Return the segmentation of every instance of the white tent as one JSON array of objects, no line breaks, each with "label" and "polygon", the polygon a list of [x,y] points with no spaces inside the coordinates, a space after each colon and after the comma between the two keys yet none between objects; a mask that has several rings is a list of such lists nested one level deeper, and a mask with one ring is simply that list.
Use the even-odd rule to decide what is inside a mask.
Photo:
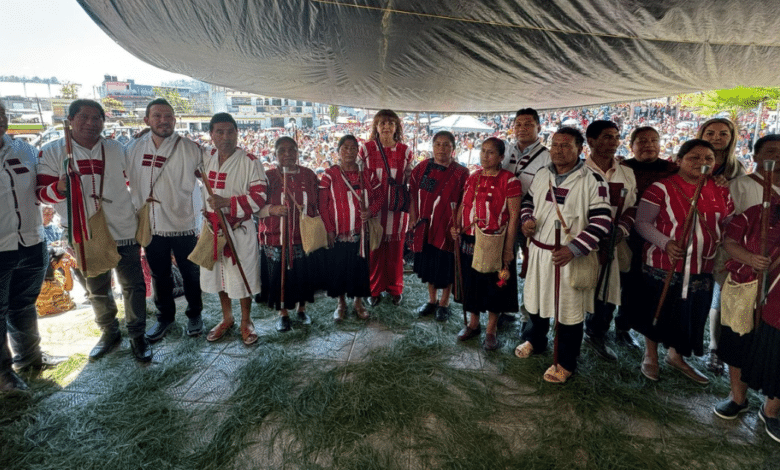
[{"label": "white tent", "polygon": [[438,121],[431,125],[431,132],[437,132],[441,130],[446,130],[454,133],[461,132],[470,132],[479,133],[486,132],[491,133],[495,130],[472,116],[464,115],[450,115]]}]

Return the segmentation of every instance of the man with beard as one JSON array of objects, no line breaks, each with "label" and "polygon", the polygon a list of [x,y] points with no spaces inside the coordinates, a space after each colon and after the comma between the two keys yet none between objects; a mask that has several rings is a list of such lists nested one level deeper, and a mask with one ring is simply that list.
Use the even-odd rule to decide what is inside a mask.
[{"label": "man with beard", "polygon": [[134,204],[138,209],[148,203],[148,215],[152,241],[145,247],[146,256],[152,275],[155,305],[158,311],[157,321],[146,333],[146,337],[152,342],[160,340],[174,322],[176,307],[174,303],[171,252],[174,257],[183,279],[185,297],[188,303],[185,313],[188,318],[186,333],[190,336],[198,336],[203,328],[201,315],[202,303],[199,276],[199,267],[187,259],[197,242],[195,212],[193,202],[193,192],[196,188],[195,171],[201,160],[199,145],[173,131],[176,121],[172,107],[165,99],[159,98],[148,103],[144,120],[152,131],[131,142],[126,151],[128,179]]}]

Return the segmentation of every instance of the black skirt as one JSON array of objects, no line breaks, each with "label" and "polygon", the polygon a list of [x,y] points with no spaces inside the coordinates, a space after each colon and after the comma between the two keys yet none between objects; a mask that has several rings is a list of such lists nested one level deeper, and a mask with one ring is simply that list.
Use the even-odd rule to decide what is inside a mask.
[{"label": "black skirt", "polygon": [[780,397],[780,331],[762,321],[757,330],[751,334],[749,353],[747,358],[742,367],[742,381],[747,383],[749,387],[758,390],[771,399]]},{"label": "black skirt", "polygon": [[[292,267],[286,271],[284,308],[293,310],[298,302],[313,302],[312,273],[309,267],[309,261],[303,250],[302,245],[292,245]],[[275,310],[281,310],[280,298],[281,290],[281,247],[262,245],[261,250],[261,290],[259,302],[267,304],[271,308]]]},{"label": "black skirt", "polygon": [[425,242],[423,246],[423,251],[414,255],[414,271],[424,283],[431,284],[437,289],[444,289],[453,283],[454,277],[454,254],[450,252],[439,249]]},{"label": "black skirt", "polygon": [[327,288],[327,296],[336,297],[343,295],[350,297],[367,297],[371,295],[368,260],[359,256],[360,242],[358,236],[358,241],[336,241],[333,248],[326,250],[327,272],[323,274]]},{"label": "black skirt", "polygon": [[461,235],[461,258],[463,278],[463,288],[462,303],[464,311],[475,313],[486,311],[496,313],[510,313],[519,311],[516,265],[515,261],[509,264],[509,278],[502,287],[498,286],[498,273],[479,273],[471,267],[473,256],[474,236]]},{"label": "black skirt", "polygon": [[666,348],[674,347],[681,356],[703,356],[703,341],[704,329],[710,308],[713,288],[712,274],[703,274],[691,275],[687,301],[681,299],[683,274],[679,273],[674,274],[657,324],[654,328],[652,324],[658,302],[661,296],[666,275],[666,271],[644,265],[643,269],[644,283],[643,305],[634,313],[631,322],[633,328],[651,340],[663,344]]},{"label": "black skirt", "polygon": [[733,331],[730,327],[721,324],[721,329],[717,352],[718,357],[731,367],[742,368],[748,359],[750,351],[752,332],[746,334],[741,336]]}]

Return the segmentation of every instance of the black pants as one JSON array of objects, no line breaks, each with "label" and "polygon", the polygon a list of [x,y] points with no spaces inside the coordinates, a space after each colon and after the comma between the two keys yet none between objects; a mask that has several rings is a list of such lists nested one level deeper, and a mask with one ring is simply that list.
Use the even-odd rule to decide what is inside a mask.
[{"label": "black pants", "polygon": [[173,287],[171,251],[175,259],[183,279],[185,297],[188,305],[185,313],[190,319],[199,316],[202,310],[202,303],[199,270],[199,266],[189,261],[186,257],[192,252],[197,242],[196,235],[172,236],[164,236],[154,235],[150,244],[145,249],[147,261],[151,271],[154,290],[154,301],[158,312],[157,316],[158,321],[171,322],[175,319],[176,308],[173,295]]},{"label": "black pants", "polygon": [[[578,323],[574,325],[565,325],[561,323],[558,328],[559,340],[558,362],[565,369],[572,372],[576,369],[578,355],[579,357],[583,335],[583,323]],[[544,318],[537,314],[529,314],[530,326],[525,329],[521,336],[522,341],[529,341],[533,347],[534,353],[543,353],[547,348],[548,339],[547,336],[550,326],[550,319]]]},{"label": "black pants", "polygon": [[604,339],[614,316],[615,322],[615,326],[617,330],[627,331],[630,330],[630,323],[626,313],[625,309],[618,309],[617,317],[614,314],[616,307],[613,303],[607,303],[600,300],[595,300],[594,305],[594,312],[588,312],[585,321],[585,332],[590,336],[596,338]]}]

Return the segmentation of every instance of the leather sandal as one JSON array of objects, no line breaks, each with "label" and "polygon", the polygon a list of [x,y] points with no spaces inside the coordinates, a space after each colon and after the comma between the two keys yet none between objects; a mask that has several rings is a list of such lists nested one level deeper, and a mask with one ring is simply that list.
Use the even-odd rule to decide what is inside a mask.
[{"label": "leather sandal", "polygon": [[516,357],[523,359],[530,357],[534,351],[533,347],[529,340],[516,347],[514,352]]},{"label": "leather sandal", "polygon": [[702,385],[706,385],[710,383],[709,379],[687,363],[683,361],[683,364],[678,364],[671,361],[668,356],[665,359],[665,363],[683,373],[687,377],[696,383]]},{"label": "leather sandal", "polygon": [[659,367],[657,363],[653,363],[644,359],[640,367],[641,372],[644,376],[650,380],[655,381],[659,381]]},{"label": "leather sandal", "polygon": [[543,378],[546,382],[560,384],[564,383],[571,377],[573,373],[563,368],[562,366],[558,365],[556,370],[556,365],[552,365],[544,372]]},{"label": "leather sandal", "polygon": [[245,345],[251,345],[258,341],[258,335],[256,334],[254,326],[252,322],[250,322],[246,325],[241,327],[242,340]]},{"label": "leather sandal", "polygon": [[344,320],[346,316],[347,308],[345,304],[338,304],[333,314],[333,319],[335,323],[339,323],[343,321]]},{"label": "leather sandal", "polygon": [[366,320],[370,318],[370,315],[364,306],[362,304],[360,305],[354,305],[354,307],[355,313],[358,318],[362,320]]},{"label": "leather sandal", "polygon": [[212,342],[220,340],[225,334],[228,331],[234,326],[234,322],[228,323],[227,324],[224,320],[221,322],[212,329],[211,329],[206,338],[208,342]]}]

